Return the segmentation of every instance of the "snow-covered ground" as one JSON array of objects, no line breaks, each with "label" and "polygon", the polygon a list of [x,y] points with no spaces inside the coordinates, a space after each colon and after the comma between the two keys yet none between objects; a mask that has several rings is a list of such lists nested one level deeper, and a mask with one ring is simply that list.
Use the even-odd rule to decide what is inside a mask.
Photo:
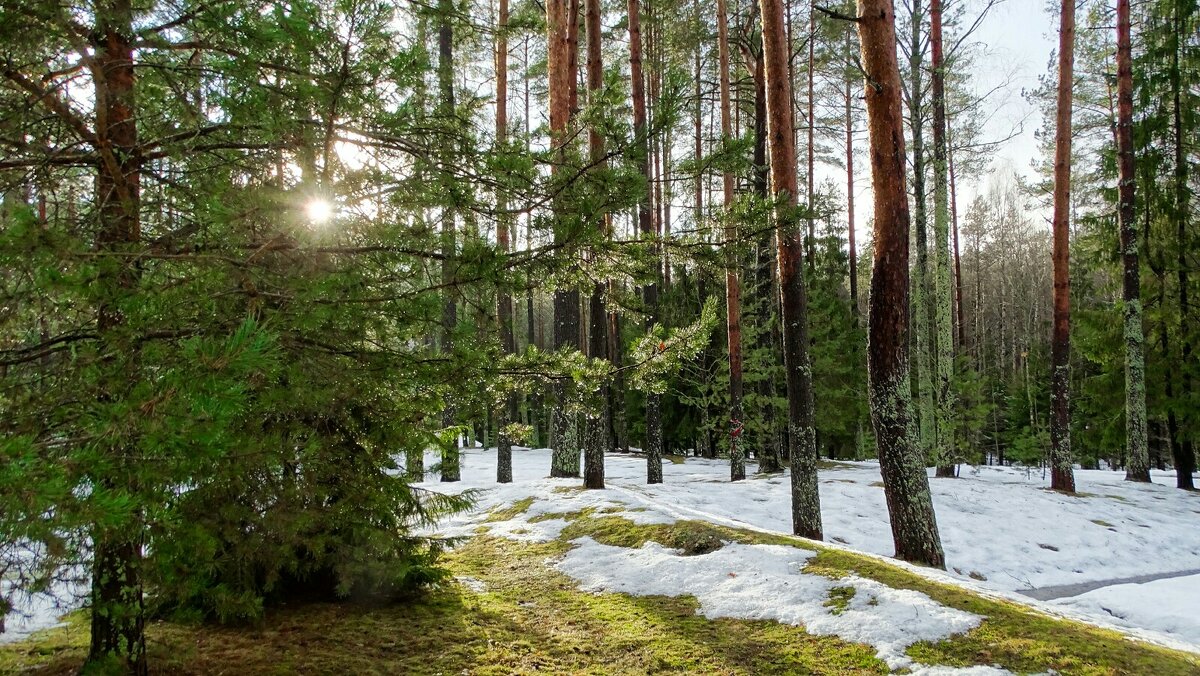
[{"label": "snow-covered ground", "polygon": [[[1106,581],[1200,570],[1200,494],[1176,490],[1170,473],[1154,473],[1154,485],[1126,483],[1121,472],[1076,470],[1078,497],[1047,491],[1048,479],[1040,473],[1013,468],[964,466],[959,479],[930,479],[950,577],[964,585],[1020,600],[1020,591],[1085,583],[1102,585],[1090,592],[1030,604],[1059,609],[1065,614],[1128,629],[1133,635],[1166,637],[1169,642],[1200,648],[1200,576],[1185,576],[1134,584],[1103,586]],[[496,485],[494,450],[465,450],[460,484],[424,483],[433,490],[483,489],[477,513],[452,518],[441,531],[468,535],[478,524],[479,512],[529,496],[541,498],[524,517],[492,525],[494,533],[531,540],[554,538],[566,523],[556,519],[529,524],[527,519],[540,513],[570,511],[590,506],[646,509],[621,514],[639,521],[697,519],[790,533],[789,479],[783,474],[730,484],[726,462],[694,458],[664,465],[664,484],[646,486],[644,457],[611,454],[606,458],[607,490],[573,494],[553,493],[554,487],[579,485],[579,480],[548,479],[549,450],[517,450],[514,454],[514,484]],[[845,463],[821,472],[822,513],[826,540],[868,553],[890,557],[893,549],[877,462]],[[622,550],[609,556],[662,557],[663,551]],[[646,593],[664,593],[653,579],[638,589]],[[592,586],[601,585],[578,569],[572,573]],[[584,543],[585,548],[604,547],[595,543]],[[710,607],[699,594],[706,614]]]},{"label": "snow-covered ground", "polygon": [[[1039,473],[1012,468],[964,466],[961,478],[930,480],[949,570],[944,579],[1017,600],[1030,589],[1073,594],[1031,604],[1200,652],[1200,525],[1200,494],[1176,490],[1170,473],[1153,473],[1155,485],[1127,483],[1119,472],[1076,470],[1078,497],[1047,491],[1048,479]],[[808,555],[802,550],[756,545],[731,545],[702,557],[682,557],[654,544],[635,550],[610,547],[584,539],[557,565],[587,588],[643,593],[689,593],[696,596],[705,615],[769,618],[804,624],[810,631],[870,643],[891,666],[911,666],[918,673],[951,673],[908,663],[903,648],[915,641],[958,633],[978,623],[979,617],[941,607],[923,595],[890,589],[861,578],[835,582],[798,572]],[[664,465],[665,483],[646,486],[643,456],[607,455],[607,490],[555,492],[555,488],[580,485],[578,479],[548,479],[550,452],[545,449],[518,449],[514,454],[514,484],[495,484],[495,450],[469,449],[463,453],[463,482],[442,485],[433,477],[421,485],[439,491],[481,489],[477,510],[451,518],[437,530],[446,534],[472,535],[486,510],[531,496],[541,498],[515,519],[487,524],[493,534],[534,541],[555,539],[567,522],[554,518],[530,522],[536,515],[595,507],[619,510],[621,515],[640,524],[695,519],[785,533],[791,532],[787,475],[773,475],[730,484],[725,462],[693,458]],[[874,555],[891,556],[892,544],[877,462],[843,463],[821,472],[821,502],[827,541]],[[52,626],[63,609],[47,596],[19,599],[19,612],[8,615],[0,643],[15,640],[38,628]],[[833,585],[856,589],[847,608],[837,613],[824,604]],[[1114,584],[1126,578],[1166,575],[1188,571],[1193,574],[1131,584]],[[969,673],[1000,673],[979,667]],[[922,621],[905,622],[905,613]],[[431,452],[427,467],[438,460]]]}]

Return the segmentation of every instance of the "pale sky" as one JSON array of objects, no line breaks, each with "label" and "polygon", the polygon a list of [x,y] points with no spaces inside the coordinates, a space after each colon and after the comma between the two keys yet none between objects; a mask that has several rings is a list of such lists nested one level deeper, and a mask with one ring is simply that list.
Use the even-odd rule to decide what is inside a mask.
[{"label": "pale sky", "polygon": [[[1010,166],[1022,175],[1033,175],[1030,165],[1038,153],[1034,132],[1041,123],[1041,115],[1021,96],[1021,90],[1033,90],[1038,85],[1038,76],[1046,72],[1050,57],[1057,44],[1057,19],[1047,12],[1045,0],[1005,0],[992,8],[976,33],[976,41],[986,45],[989,55],[976,61],[975,76],[978,81],[977,91],[985,91],[1002,82],[1008,73],[1013,73],[1008,93],[998,95],[999,108],[986,129],[990,137],[1004,137],[1020,124],[1021,133],[998,149],[993,160],[992,170]],[[987,179],[977,185],[962,185],[959,196],[960,216],[976,194],[986,189]],[[981,0],[969,0],[973,6],[982,5]]]}]

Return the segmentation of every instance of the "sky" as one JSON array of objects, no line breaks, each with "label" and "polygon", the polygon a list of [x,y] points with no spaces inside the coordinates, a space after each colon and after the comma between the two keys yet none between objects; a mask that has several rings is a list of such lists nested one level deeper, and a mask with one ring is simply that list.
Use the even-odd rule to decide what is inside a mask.
[{"label": "sky", "polygon": [[[1032,175],[1031,162],[1039,155],[1034,132],[1041,123],[1041,116],[1022,96],[1021,91],[1037,87],[1039,75],[1046,72],[1049,60],[1057,42],[1057,17],[1047,13],[1045,0],[1003,0],[991,9],[976,33],[976,41],[985,45],[988,55],[975,62],[976,91],[985,91],[1011,76],[1008,92],[998,95],[999,106],[986,128],[988,137],[1002,138],[1018,127],[1021,133],[996,150],[992,166],[993,171],[1010,168],[1023,175]],[[963,185],[959,196],[960,212],[977,194],[985,191],[988,183],[985,179],[974,185]],[[982,0],[968,0],[975,14]]]}]

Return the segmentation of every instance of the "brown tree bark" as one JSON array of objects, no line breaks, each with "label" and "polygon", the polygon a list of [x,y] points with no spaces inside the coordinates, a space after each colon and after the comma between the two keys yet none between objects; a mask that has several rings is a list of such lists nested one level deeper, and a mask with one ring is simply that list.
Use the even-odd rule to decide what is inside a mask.
[{"label": "brown tree bark", "polygon": [[1117,74],[1118,108],[1117,133],[1119,219],[1123,268],[1124,334],[1126,357],[1126,437],[1127,443],[1126,480],[1150,483],[1147,433],[1144,345],[1140,291],[1140,274],[1135,197],[1136,175],[1132,131],[1132,73],[1130,11],[1129,0],[1117,0]]},{"label": "brown tree bark", "polygon": [[[91,41],[99,76],[94,78],[96,122],[95,135],[100,144],[95,198],[100,227],[96,247],[102,252],[127,252],[140,241],[140,163],[136,117],[133,11],[129,0],[109,0],[96,3],[95,13],[96,29]],[[129,673],[146,674],[145,616],[142,574],[143,527],[140,514],[135,514],[134,521],[117,527],[97,525],[93,530],[91,639],[87,664],[110,669],[114,660]],[[107,353],[120,354],[129,349],[118,335],[124,319],[115,300],[132,293],[138,281],[133,257],[119,259],[125,262],[115,271],[105,271],[98,282],[109,290],[98,310],[97,329]],[[112,455],[112,470],[96,479],[101,485],[117,494],[136,493],[135,470],[130,464],[131,449],[120,446],[107,449]],[[126,365],[110,359],[105,389],[112,397],[127,387]]]},{"label": "brown tree bark", "polygon": [[[442,255],[442,281],[444,289],[442,324],[443,352],[449,354],[453,352],[453,334],[458,322],[454,283],[455,273],[453,260],[456,252],[456,226],[454,209],[448,205],[443,205],[441,215]],[[453,84],[453,29],[452,25],[454,9],[452,0],[439,0],[437,7],[439,19],[438,42],[439,57],[437,74],[439,83],[439,114],[444,124],[451,125],[456,115],[456,108]],[[441,469],[441,482],[451,482],[460,481],[460,455],[457,437],[443,442]],[[454,181],[451,166],[454,162],[454,138],[444,141],[441,151],[441,178],[444,190],[447,194],[454,189],[450,184]],[[454,402],[447,402],[442,414],[442,425],[447,428],[455,425],[458,416]]]},{"label": "brown tree bark", "polygon": [[958,349],[960,354],[966,354],[968,350],[966,335],[960,250],[958,216],[956,201],[956,179],[952,138],[952,124],[947,124],[947,153],[949,176],[951,226],[952,230],[953,245],[955,294]]},{"label": "brown tree bark", "polygon": [[1069,268],[1072,95],[1075,20],[1075,0],[1063,0],[1061,7],[1058,76],[1052,229],[1053,243],[1054,310],[1051,353],[1052,361],[1050,447],[1051,489],[1067,492],[1075,492],[1070,439],[1070,272]]},{"label": "brown tree bark", "polygon": [[891,0],[858,0],[858,22],[862,60],[866,78],[866,101],[870,140],[871,167],[874,191],[875,245],[869,308],[869,339],[868,358],[871,412],[897,558],[942,568],[945,564],[921,448],[915,444],[910,433],[910,399],[907,339],[909,300],[909,213],[905,179],[905,144],[901,103],[900,77],[896,57],[895,13]]},{"label": "brown tree bark", "polygon": [[775,219],[782,308],[784,355],[788,400],[788,438],[791,478],[793,533],[820,541],[822,532],[817,472],[818,455],[813,418],[812,376],[808,353],[807,304],[804,273],[801,268],[802,242],[797,215],[797,172],[791,88],[788,66],[790,48],[786,39],[782,0],[761,0],[761,9],[772,188],[775,201]]},{"label": "brown tree bark", "polygon": [[[1187,231],[1189,217],[1188,160],[1184,149],[1185,137],[1183,122],[1181,73],[1179,60],[1184,46],[1184,22],[1181,14],[1182,2],[1174,4],[1173,31],[1173,44],[1170,75],[1173,103],[1175,203],[1177,266],[1177,290],[1179,310],[1179,332],[1181,348],[1181,397],[1187,400],[1192,393],[1191,327],[1190,323],[1188,255],[1190,244]],[[1177,421],[1175,412],[1173,408],[1169,412],[1169,420],[1175,440],[1177,487],[1183,489],[1194,489],[1193,473],[1196,467],[1196,457],[1190,429]]]},{"label": "brown tree bark", "polygon": [[[599,387],[597,399],[602,410],[590,413],[588,417],[588,432],[584,460],[584,487],[590,489],[602,489],[605,485],[604,454],[609,441],[606,410],[609,398],[608,385]],[[603,87],[603,75],[601,41],[602,30],[600,0],[585,0],[585,25],[587,45],[587,80],[590,104],[595,101]],[[607,315],[603,300],[605,284],[597,280],[589,302],[589,332],[588,355],[594,359],[603,359],[607,357]],[[597,170],[604,169],[605,144],[603,136],[597,127],[593,126],[589,130],[589,155]],[[598,229],[606,231],[606,215],[598,214]]]},{"label": "brown tree bark", "polygon": [[935,229],[934,299],[935,370],[937,462],[936,473],[938,477],[955,477],[957,453],[955,442],[953,374],[954,354],[952,274],[949,246],[949,204],[947,146],[945,99],[945,67],[942,45],[942,0],[930,0],[930,41],[932,73],[934,168]]},{"label": "brown tree bark", "polygon": [[859,305],[855,213],[854,148],[852,107],[853,89],[853,79],[850,74],[853,64],[849,62],[851,47],[850,31],[846,31],[844,50],[847,57],[844,99],[846,160],[847,182],[847,224],[849,267],[849,282],[852,312],[857,320],[860,313]]},{"label": "brown tree bark", "polygon": [[[499,0],[496,51],[496,143],[502,150],[506,144],[508,136],[508,27],[509,11],[508,0]],[[506,426],[517,419],[517,401],[515,395],[508,395],[497,416],[497,482],[509,484],[512,480],[512,444]],[[497,296],[498,302],[497,313],[502,351],[506,354],[514,354],[515,348],[513,300],[507,289],[501,289]],[[510,235],[511,217],[506,214],[507,206],[506,188],[502,186],[497,191],[497,209],[500,214],[497,220],[497,245],[501,252],[506,254],[511,250]]]},{"label": "brown tree bark", "polygon": [[806,178],[807,196],[807,226],[806,261],[809,271],[815,270],[815,256],[816,238],[814,213],[815,169],[815,50],[816,12],[811,1],[809,8],[807,71],[807,168]]},{"label": "brown tree bark", "polygon": [[[639,0],[628,0],[628,26],[635,143],[638,147],[636,153],[638,167],[645,179],[645,193],[638,203],[638,222],[640,233],[644,239],[653,240],[655,233],[649,200],[653,189],[646,129],[646,97],[642,64],[642,51]],[[645,452],[647,460],[647,483],[662,483],[662,432],[660,395],[654,393],[646,393],[646,427]],[[657,277],[661,275],[661,268],[656,264],[655,280],[641,288],[643,299],[648,314],[647,327],[652,327],[657,322],[657,306],[658,302]]]},{"label": "brown tree bark", "polygon": [[[741,323],[740,280],[736,252],[737,228],[728,212],[734,201],[735,177],[733,172],[727,169],[722,174],[723,197],[726,214],[725,238],[726,258],[726,289],[728,356],[730,376],[730,444],[729,449],[731,482],[745,479],[745,464],[741,445],[742,423],[743,373]],[[721,127],[723,140],[732,139],[731,95],[730,78],[730,54],[728,40],[728,21],[726,0],[717,0],[717,9]]]},{"label": "brown tree bark", "polygon": [[[575,49],[577,21],[574,17],[578,6],[575,0],[548,0],[546,4],[548,41],[548,65],[551,142],[556,151],[552,173],[560,176],[569,156],[567,129],[574,108],[577,104],[577,80],[575,69],[577,54]],[[578,477],[580,450],[574,417],[568,411],[568,387],[560,382],[554,385],[555,405],[551,413],[551,439],[553,447],[551,477]],[[554,319],[553,334],[553,349],[580,348],[580,298],[578,288],[560,288],[555,290],[553,298]],[[567,220],[567,199],[560,196],[553,205],[557,220]],[[568,236],[565,228],[560,225],[555,228],[556,244],[564,245]]]}]

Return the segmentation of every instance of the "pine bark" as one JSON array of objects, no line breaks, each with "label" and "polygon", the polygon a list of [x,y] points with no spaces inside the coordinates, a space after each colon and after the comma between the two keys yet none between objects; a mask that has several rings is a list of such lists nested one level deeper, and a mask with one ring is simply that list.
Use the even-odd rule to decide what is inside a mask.
[{"label": "pine bark", "polygon": [[[576,96],[573,45],[577,36],[570,30],[576,25],[571,16],[575,5],[573,0],[548,0],[546,4],[548,41],[548,60],[551,143],[556,150],[553,173],[560,175],[569,155],[567,129]],[[560,380],[553,386],[555,405],[551,413],[552,460],[551,477],[579,477],[580,449],[575,418],[570,412],[569,387]],[[579,290],[572,288],[555,290],[553,298],[554,319],[553,334],[554,350],[580,349]],[[557,221],[566,220],[567,201],[560,196],[553,205]],[[564,245],[568,235],[561,223],[555,229],[556,244]]]},{"label": "pine bark", "polygon": [[[636,153],[638,167],[644,178],[645,192],[638,204],[638,219],[639,231],[644,239],[653,240],[655,236],[654,221],[650,208],[650,199],[653,186],[649,156],[646,117],[646,98],[643,70],[639,0],[628,0],[628,26],[635,143],[638,147]],[[660,394],[646,393],[646,427],[645,452],[647,460],[647,483],[662,483],[662,427]],[[655,263],[654,281],[642,287],[642,295],[647,314],[647,328],[652,328],[657,321],[658,290],[657,279],[661,274],[661,265]]]},{"label": "pine bark", "polygon": [[[859,305],[855,213],[854,149],[852,106],[853,90],[853,79],[850,75],[852,64],[848,62],[846,66],[846,74],[844,98],[846,162],[847,180],[847,225],[849,268],[849,283],[852,311],[857,322],[860,312]],[[848,60],[851,52],[851,32],[846,31],[844,50]]]},{"label": "pine bark", "polygon": [[[1174,174],[1177,263],[1177,288],[1179,311],[1179,338],[1181,346],[1181,398],[1186,401],[1192,396],[1192,369],[1190,325],[1188,255],[1190,245],[1187,230],[1189,216],[1188,161],[1185,153],[1181,86],[1180,56],[1184,46],[1184,23],[1181,15],[1182,3],[1177,1],[1174,5],[1172,52],[1170,78],[1173,102],[1174,150]],[[1196,458],[1191,430],[1175,421],[1175,412],[1173,408],[1168,412],[1173,435],[1176,440],[1174,461],[1178,488],[1191,490],[1195,488],[1192,474],[1196,468]]]},{"label": "pine bark", "polygon": [[870,137],[872,178],[874,189],[875,244],[869,308],[869,337],[868,360],[871,414],[897,558],[940,568],[945,564],[921,448],[913,442],[910,432],[910,395],[907,340],[909,300],[909,213],[905,179],[905,144],[901,103],[900,77],[896,57],[895,13],[891,0],[858,0],[860,46],[866,81],[866,103]]},{"label": "pine bark", "polygon": [[954,358],[952,316],[953,303],[951,266],[949,244],[949,207],[945,96],[945,69],[942,46],[942,0],[931,0],[931,35],[934,165],[934,236],[935,252],[934,283],[936,366],[936,474],[940,477],[953,477],[955,472],[954,421],[954,396],[952,384]]},{"label": "pine bark", "polygon": [[927,236],[927,221],[922,98],[923,86],[921,48],[922,0],[913,0],[910,42],[910,84],[909,111],[913,145],[912,155],[913,169],[913,223],[917,253],[917,258],[913,271],[912,288],[913,304],[912,314],[913,334],[910,346],[916,355],[918,405],[917,418],[920,446],[927,459],[934,457],[936,445],[935,403],[933,377],[932,291],[930,287]]},{"label": "pine bark", "polygon": [[[448,204],[443,206],[441,216],[442,254],[442,281],[444,289],[442,324],[443,352],[450,356],[454,349],[454,331],[458,322],[454,283],[455,275],[453,260],[456,252],[456,227],[454,210]],[[438,45],[438,74],[440,105],[440,114],[443,124],[457,128],[455,99],[453,84],[454,73],[453,54],[453,29],[452,25],[454,9],[452,0],[439,0],[437,5],[439,18]],[[443,441],[441,468],[441,482],[451,482],[460,481],[460,454],[457,434]],[[448,196],[453,189],[454,138],[449,138],[444,144],[441,155],[443,189]],[[456,406],[448,400],[442,414],[442,424],[446,429],[455,425],[457,416]]]},{"label": "pine bark", "polygon": [[[102,142],[96,184],[96,206],[100,227],[96,247],[102,252],[126,253],[140,241],[140,169],[136,113],[133,11],[129,0],[109,0],[96,5],[96,30],[92,39],[97,69],[104,75],[95,79],[96,137]],[[91,640],[86,669],[93,665],[99,673],[118,664],[121,670],[135,674],[147,674],[144,597],[142,580],[143,530],[140,513],[133,514],[134,522],[117,527],[98,525],[93,529]],[[132,450],[119,446],[106,449],[112,454],[110,470],[97,479],[102,486],[118,495],[137,493],[136,470],[130,459]],[[117,303],[107,300],[98,307],[97,329],[107,353],[121,354],[130,349],[120,333],[124,319]],[[120,258],[124,262],[116,272],[104,271],[99,282],[110,291],[103,298],[116,300],[133,293],[138,280],[132,258]],[[110,358],[105,390],[112,396],[128,387],[125,366]]]},{"label": "pine bark", "polygon": [[[722,175],[723,197],[726,214],[725,237],[726,259],[726,291],[730,410],[730,436],[729,449],[731,482],[745,479],[745,465],[741,442],[744,424],[742,407],[743,391],[743,365],[742,354],[740,284],[738,264],[736,253],[737,228],[729,212],[734,201],[735,177],[732,171],[726,169]],[[730,54],[728,40],[728,21],[726,0],[717,0],[717,8],[720,96],[720,111],[722,138],[727,140],[732,138],[731,93],[730,78]]]},{"label": "pine bark", "polygon": [[[606,412],[609,396],[607,384],[602,384],[597,393],[597,401],[602,410],[590,412],[587,420],[588,430],[584,461],[584,487],[591,489],[602,489],[605,485],[604,455],[608,442],[607,416]],[[601,19],[600,0],[585,0],[585,26],[587,46],[587,82],[590,102],[595,102],[603,86],[603,75],[601,41]],[[607,315],[603,300],[605,283],[596,281],[589,303],[589,332],[588,355],[594,359],[606,359]],[[597,170],[602,170],[605,145],[603,135],[596,126],[589,128],[589,155]],[[604,214],[599,214],[597,227],[602,231],[606,230]]]},{"label": "pine bark", "polygon": [[[507,37],[509,13],[508,0],[499,0],[496,51],[496,145],[503,149],[507,142],[508,120],[508,42]],[[517,418],[517,401],[514,393],[506,396],[497,416],[497,483],[512,483],[512,442],[506,426]],[[497,313],[502,351],[506,354],[513,354],[515,350],[513,303],[511,295],[506,289],[501,289],[498,295]],[[497,244],[502,253],[507,254],[511,250],[510,235],[511,218],[507,213],[507,195],[503,186],[497,190]]]},{"label": "pine bark", "polygon": [[959,239],[959,232],[958,215],[956,201],[956,186],[953,144],[951,139],[952,125],[947,123],[947,158],[949,177],[951,229],[952,233],[956,318],[958,354],[966,354],[968,350],[966,335],[963,293],[963,287]]},{"label": "pine bark", "polygon": [[[810,2],[808,15],[809,21],[808,31],[807,78],[807,163],[806,181],[807,193],[807,223],[806,262],[810,272],[815,270],[815,257],[816,237],[814,212],[815,172],[815,53],[816,11],[812,6],[816,3]],[[789,62],[790,60],[790,39],[789,41]]]},{"label": "pine bark", "polygon": [[1130,14],[1129,0],[1117,0],[1117,73],[1118,107],[1117,133],[1119,217],[1123,272],[1125,366],[1126,430],[1127,445],[1126,480],[1144,482],[1150,482],[1147,430],[1144,342],[1140,293],[1140,280],[1138,223],[1135,214],[1135,190],[1136,180],[1132,128],[1132,72]]},{"label": "pine bark", "polygon": [[1075,14],[1075,0],[1063,0],[1061,5],[1054,175],[1053,217],[1052,221],[1053,241],[1054,312],[1051,350],[1052,354],[1050,454],[1052,490],[1075,492],[1070,435],[1070,270],[1069,262],[1071,153],[1072,137],[1072,95],[1074,52]]},{"label": "pine bark", "polygon": [[772,189],[775,202],[775,219],[782,308],[784,355],[788,401],[788,438],[791,478],[793,533],[816,540],[823,539],[817,473],[818,450],[816,446],[813,406],[812,375],[808,352],[807,303],[802,257],[802,241],[797,215],[797,172],[791,85],[788,66],[790,49],[785,32],[782,0],[761,0],[761,10]]},{"label": "pine bark", "polygon": [[[425,466],[424,462],[425,450],[419,447],[410,449],[406,453],[406,476],[411,481],[422,481],[425,476]],[[425,120],[426,112],[427,86],[424,78],[420,78],[414,88],[413,96],[414,104],[421,118]],[[426,15],[419,15],[415,21],[416,43],[423,46],[427,44],[428,32],[428,19]],[[278,187],[282,189],[284,184],[283,153],[281,152],[277,158]],[[426,228],[425,217],[425,209],[420,209],[416,217],[419,227]],[[419,163],[416,168],[415,174],[419,181],[425,178],[424,163]],[[433,334],[429,332],[426,336],[429,345],[433,346]],[[426,281],[432,284],[432,278]]]}]

